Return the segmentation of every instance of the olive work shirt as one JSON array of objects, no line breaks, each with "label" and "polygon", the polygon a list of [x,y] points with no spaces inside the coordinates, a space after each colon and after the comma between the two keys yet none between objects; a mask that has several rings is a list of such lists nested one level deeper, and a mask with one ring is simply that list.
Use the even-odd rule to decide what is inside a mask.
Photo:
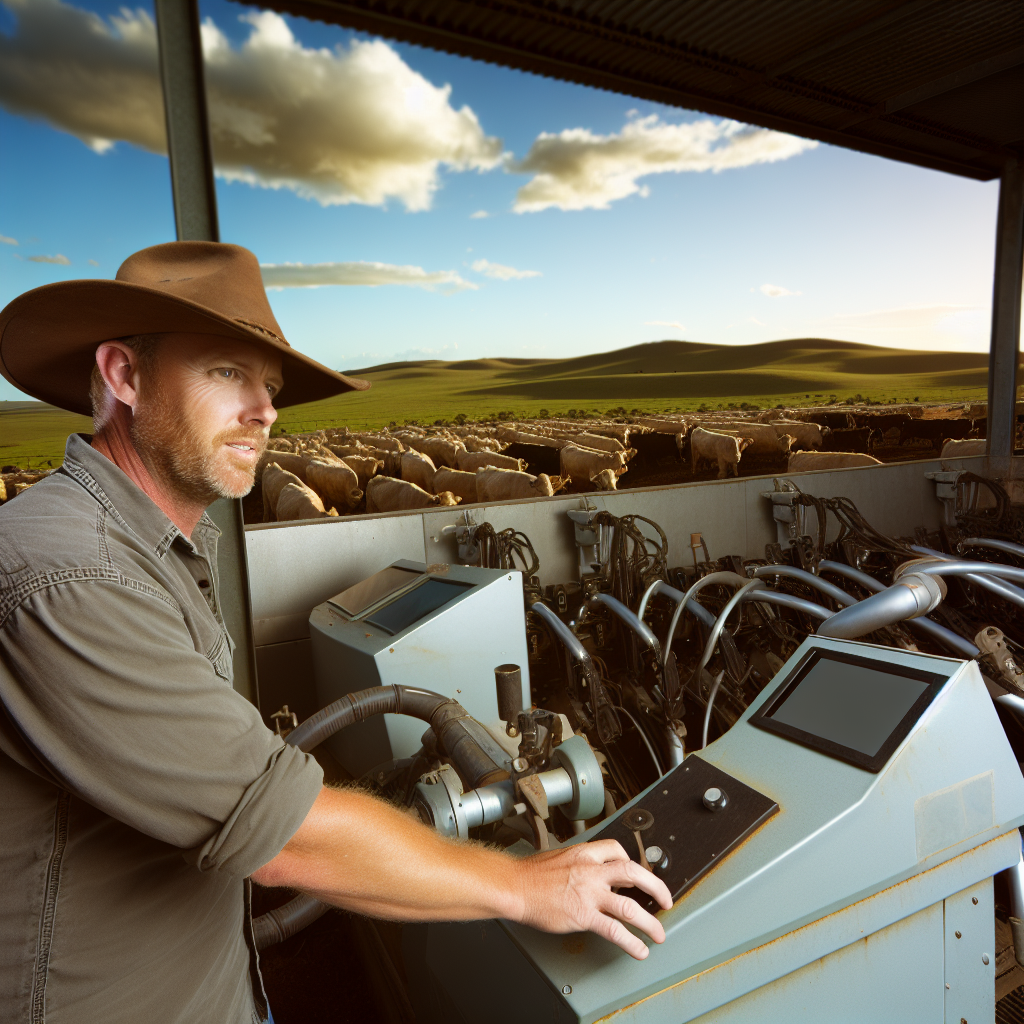
[{"label": "olive work shirt", "polygon": [[0,961],[0,1019],[6,1024],[250,1024],[268,1015],[252,941],[247,876],[272,859],[300,826],[322,786],[322,771],[314,760],[267,730],[257,709],[232,689],[231,645],[217,604],[216,527],[205,514],[189,540],[121,470],[90,446],[87,435],[71,436],[62,468],[0,507]]}]

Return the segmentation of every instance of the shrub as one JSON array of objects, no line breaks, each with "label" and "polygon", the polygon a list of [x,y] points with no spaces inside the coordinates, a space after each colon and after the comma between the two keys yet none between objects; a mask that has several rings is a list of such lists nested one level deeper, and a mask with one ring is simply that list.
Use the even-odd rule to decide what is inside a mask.
[{"label": "shrub", "polygon": [[543,408],[538,411],[538,417],[542,419],[546,419],[550,418],[549,411],[545,408]]},{"label": "shrub", "polygon": [[468,419],[467,414],[460,412],[454,418],[453,422],[460,426],[464,425]]}]

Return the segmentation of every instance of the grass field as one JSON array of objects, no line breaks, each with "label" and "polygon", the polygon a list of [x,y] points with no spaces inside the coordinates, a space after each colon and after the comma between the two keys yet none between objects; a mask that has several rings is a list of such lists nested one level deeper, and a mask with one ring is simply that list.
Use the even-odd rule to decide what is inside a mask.
[{"label": "grass field", "polygon": [[[648,413],[745,403],[759,407],[822,404],[855,396],[880,401],[985,401],[988,354],[913,351],[881,348],[825,339],[796,339],[742,347],[666,341],[571,359],[492,359],[455,362],[423,361],[388,364],[350,371],[374,383],[367,393],[351,393],[316,403],[282,409],[278,424],[290,433],[343,423],[355,428],[378,428],[393,422],[451,420],[461,413],[473,420],[502,412],[516,417],[622,410]],[[67,434],[91,429],[89,419],[32,402],[0,402],[0,464],[34,465],[60,460]]]}]

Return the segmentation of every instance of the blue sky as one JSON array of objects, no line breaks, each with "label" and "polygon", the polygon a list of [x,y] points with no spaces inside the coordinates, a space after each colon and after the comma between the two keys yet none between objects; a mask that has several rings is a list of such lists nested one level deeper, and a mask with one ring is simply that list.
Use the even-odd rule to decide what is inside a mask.
[{"label": "blue sky", "polygon": [[[710,117],[291,19],[248,17],[258,10],[219,0],[205,0],[211,107],[221,178],[217,183],[222,239],[250,247],[267,266],[267,282],[380,281],[270,290],[274,311],[293,344],[333,367],[353,368],[398,358],[574,355],[666,338],[733,344],[815,335],[905,348],[987,349],[997,186],[760,131],[743,131]],[[144,6],[121,14],[118,3],[0,0],[0,294],[0,305],[28,288],[63,279],[113,276],[120,261],[137,248],[174,238],[167,158],[157,153],[162,130]],[[0,399],[19,396],[4,382]]]}]

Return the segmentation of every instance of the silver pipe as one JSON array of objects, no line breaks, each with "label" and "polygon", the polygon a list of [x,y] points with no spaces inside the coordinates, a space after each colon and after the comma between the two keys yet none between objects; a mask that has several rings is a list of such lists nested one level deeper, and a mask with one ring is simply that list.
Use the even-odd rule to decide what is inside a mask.
[{"label": "silver pipe", "polygon": [[725,673],[723,670],[718,673],[713,682],[706,707],[703,725],[701,749],[705,749],[707,745],[710,721],[715,698]]},{"label": "silver pipe", "polygon": [[675,767],[683,762],[685,755],[685,751],[683,743],[681,739],[674,729],[670,726],[667,730],[668,747],[671,767]]},{"label": "silver pipe", "polygon": [[1024,698],[1011,694],[1000,694],[994,698],[994,701],[1007,707],[1014,711],[1019,716],[1024,718]]},{"label": "silver pipe", "polygon": [[795,567],[784,565],[758,566],[753,572],[753,576],[760,579],[766,576],[778,575],[793,578],[815,588],[846,606],[853,604],[856,599],[838,587],[805,570]]},{"label": "silver pipe", "polygon": [[576,659],[581,662],[588,671],[596,671],[591,656],[577,636],[562,622],[551,608],[541,601],[536,601],[529,610],[536,612],[545,621],[552,631]]},{"label": "silver pipe", "polygon": [[[986,573],[966,572],[961,574],[970,582],[983,588],[1019,606],[1024,608],[1024,592],[1020,589],[995,578],[1000,572],[990,572]],[[945,562],[955,562],[959,561],[944,553],[920,545],[911,545],[910,548],[917,553],[930,556]],[[1001,568],[1014,568],[1000,563],[988,563],[980,562],[979,565],[994,565],[997,570]],[[911,571],[916,571],[916,567],[911,567]],[[1024,580],[1024,571],[1020,577]]]},{"label": "silver pipe", "polygon": [[1024,558],[1024,545],[1019,545],[1009,541],[989,538],[973,537],[961,541],[959,546],[961,550],[965,547],[978,547],[996,550]]},{"label": "silver pipe", "polygon": [[698,680],[712,655],[725,626],[727,618],[732,611],[751,591],[763,589],[765,585],[762,580],[754,579],[746,582],[730,599],[719,614],[711,631],[700,662],[696,671],[696,676]]},{"label": "silver pipe", "polygon": [[472,828],[502,820],[514,814],[516,801],[513,783],[507,779],[466,792],[462,796],[463,809],[466,815],[467,827]]},{"label": "silver pipe", "polygon": [[544,772],[538,773],[537,777],[544,789],[549,805],[558,806],[570,802],[573,798],[573,782],[564,768],[559,767]]},{"label": "silver pipe", "polygon": [[814,602],[792,595],[771,590],[768,588],[744,595],[744,601],[769,603],[791,608],[805,613],[822,620],[832,617],[833,612]]},{"label": "silver pipe", "polygon": [[901,621],[921,616],[934,609],[941,601],[945,592],[944,586],[927,576],[918,574],[907,574],[890,587],[840,611],[819,625],[816,631],[818,635],[846,639],[854,639]]},{"label": "silver pipe", "polygon": [[[933,562],[916,563],[907,567],[907,572],[911,572],[942,576],[946,575],[969,576],[976,574],[1012,579],[1024,583],[1024,569],[1000,564],[974,561],[937,560]],[[990,578],[986,583],[995,583],[998,581]],[[1024,593],[1020,597],[1024,602]],[[1018,593],[1017,587],[1012,589]]]},{"label": "silver pipe", "polygon": [[[748,580],[738,574],[727,571],[721,571],[710,574],[696,581],[679,600],[678,604],[671,621],[663,650],[666,658],[671,649],[677,625],[684,609],[689,609],[699,618],[713,628],[714,622],[711,618],[711,613],[698,604],[693,598],[705,587],[712,584],[723,585],[742,586],[746,584]],[[689,606],[694,605],[702,611],[696,611]],[[706,613],[707,619],[700,612]]]},{"label": "silver pipe", "polygon": [[656,656],[659,666],[662,666],[662,653],[660,644],[655,634],[639,617],[620,601],[611,595],[604,593],[598,593],[591,598],[587,604],[591,607],[598,605],[607,608],[633,630]]},{"label": "silver pipe", "polygon": [[[957,653],[970,659],[976,658],[980,652],[974,644],[953,631],[927,617],[921,617],[909,621],[908,626],[931,637]],[[886,589],[884,585],[867,574],[845,564],[823,559],[819,564],[819,569],[841,575],[876,593],[880,593]]]}]

